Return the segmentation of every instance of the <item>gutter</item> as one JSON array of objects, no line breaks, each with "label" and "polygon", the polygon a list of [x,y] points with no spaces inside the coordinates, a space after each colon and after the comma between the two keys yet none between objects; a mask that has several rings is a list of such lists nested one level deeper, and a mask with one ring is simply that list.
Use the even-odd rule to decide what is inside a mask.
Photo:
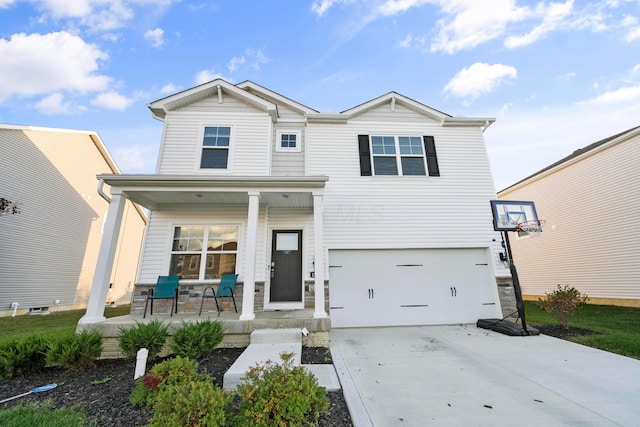
[{"label": "gutter", "polygon": [[99,195],[105,200],[108,202],[106,203],[111,203],[111,200],[104,191],[103,188],[105,181],[104,183],[104,179],[99,179],[97,190]]}]

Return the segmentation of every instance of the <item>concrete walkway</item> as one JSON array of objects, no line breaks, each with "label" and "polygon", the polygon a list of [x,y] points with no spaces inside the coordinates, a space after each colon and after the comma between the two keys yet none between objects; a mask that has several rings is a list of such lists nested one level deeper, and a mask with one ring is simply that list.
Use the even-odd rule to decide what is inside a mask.
[{"label": "concrete walkway", "polygon": [[355,426],[511,426],[640,426],[640,361],[546,336],[511,337],[469,325],[381,328],[333,329],[330,336],[332,356]]}]

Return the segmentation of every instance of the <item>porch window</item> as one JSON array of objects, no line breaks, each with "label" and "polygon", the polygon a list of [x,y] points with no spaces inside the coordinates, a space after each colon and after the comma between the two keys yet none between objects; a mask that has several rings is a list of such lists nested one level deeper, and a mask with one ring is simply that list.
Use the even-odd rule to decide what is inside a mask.
[{"label": "porch window", "polygon": [[206,280],[219,279],[224,273],[235,273],[237,255],[238,227],[234,226],[202,225],[191,225],[187,226],[178,226],[174,228],[169,275],[178,275],[184,280]]},{"label": "porch window", "polygon": [[231,127],[215,127],[207,126],[204,130],[202,154],[200,168],[207,169],[227,169],[231,134]]}]

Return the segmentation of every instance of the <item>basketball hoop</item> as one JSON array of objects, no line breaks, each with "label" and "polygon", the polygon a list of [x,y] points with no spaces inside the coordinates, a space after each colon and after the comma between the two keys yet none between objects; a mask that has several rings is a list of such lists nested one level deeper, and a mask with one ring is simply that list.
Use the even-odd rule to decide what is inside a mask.
[{"label": "basketball hoop", "polygon": [[540,232],[541,234],[545,221],[543,220],[533,220],[529,221],[520,222],[517,226],[516,231],[525,233],[531,237],[536,237],[534,238],[540,237]]}]

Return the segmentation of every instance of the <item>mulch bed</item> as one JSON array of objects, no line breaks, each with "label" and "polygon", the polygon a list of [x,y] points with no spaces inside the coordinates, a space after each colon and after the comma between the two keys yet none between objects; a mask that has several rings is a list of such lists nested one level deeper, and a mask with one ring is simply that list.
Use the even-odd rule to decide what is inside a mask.
[{"label": "mulch bed", "polygon": [[[0,380],[0,400],[27,392],[31,389],[52,383],[58,384],[57,388],[44,392],[36,393],[1,404],[0,409],[15,405],[49,400],[54,408],[78,406],[99,426],[117,426],[122,427],[145,426],[153,414],[149,410],[132,406],[129,402],[129,396],[135,384],[133,377],[136,361],[117,359],[115,360],[98,360],[96,368],[79,373],[73,372],[61,367],[49,367],[40,373]],[[224,374],[244,349],[220,348],[199,361],[199,369],[209,374],[221,385]],[[321,417],[319,426],[329,426],[344,427],[353,426],[342,392],[328,392],[330,403],[328,412]],[[331,356],[329,350],[324,348],[303,348],[302,357],[302,364],[331,363]],[[102,384],[95,385],[91,382],[110,379]]]}]

